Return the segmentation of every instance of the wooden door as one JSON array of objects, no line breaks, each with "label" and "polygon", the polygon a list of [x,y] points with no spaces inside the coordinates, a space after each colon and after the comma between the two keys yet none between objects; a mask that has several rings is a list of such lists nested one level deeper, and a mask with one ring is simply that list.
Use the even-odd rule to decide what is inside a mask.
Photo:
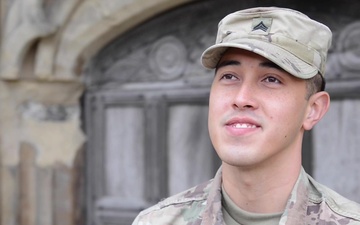
[{"label": "wooden door", "polygon": [[[98,53],[88,64],[86,82],[88,87],[85,96],[85,128],[88,139],[87,146],[86,212],[88,224],[130,224],[140,210],[153,204],[161,199],[212,178],[220,164],[209,140],[207,126],[208,96],[214,72],[202,68],[199,61],[202,51],[214,42],[217,29],[217,24],[224,15],[235,10],[255,6],[257,1],[230,1],[226,4],[222,1],[199,1],[171,11],[146,22],[114,40]],[[304,160],[307,171],[311,172],[312,159],[311,134],[305,136]]]},{"label": "wooden door", "polygon": [[213,177],[219,164],[209,140],[207,128],[207,110],[208,88],[198,89],[177,89],[163,87],[162,90],[147,88],[145,84],[143,89],[127,91],[111,90],[97,91],[87,94],[86,103],[88,110],[87,118],[94,124],[87,129],[89,135],[88,156],[89,167],[88,180],[88,192],[92,193],[89,203],[95,214],[92,220],[96,221],[95,224],[130,224],[139,210],[149,206],[168,196],[179,192]]}]

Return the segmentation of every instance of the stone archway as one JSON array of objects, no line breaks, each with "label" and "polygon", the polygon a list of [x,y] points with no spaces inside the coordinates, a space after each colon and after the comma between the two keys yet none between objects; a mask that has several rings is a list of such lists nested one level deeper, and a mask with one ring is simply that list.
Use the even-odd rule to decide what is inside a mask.
[{"label": "stone archway", "polygon": [[13,225],[18,224],[39,225],[60,224],[82,224],[82,193],[81,185],[84,178],[82,173],[83,159],[83,146],[86,140],[81,123],[81,96],[84,90],[82,76],[84,65],[91,56],[109,40],[139,23],[169,8],[184,4],[186,0],[169,1],[165,0],[135,1],[75,1],[71,0],[57,1],[46,1],[40,0],[22,1],[18,0],[10,1],[0,0],[1,31],[0,70],[0,90],[1,108],[0,112],[1,140],[1,224]]}]

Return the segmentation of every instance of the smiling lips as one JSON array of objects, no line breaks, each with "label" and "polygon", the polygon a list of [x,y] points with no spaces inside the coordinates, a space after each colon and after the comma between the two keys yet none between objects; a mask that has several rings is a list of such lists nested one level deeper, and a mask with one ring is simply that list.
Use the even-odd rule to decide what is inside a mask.
[{"label": "smiling lips", "polygon": [[243,123],[234,123],[236,124],[232,124],[231,126],[238,129],[243,129],[252,128],[256,128],[257,126],[253,124]]},{"label": "smiling lips", "polygon": [[226,126],[228,126],[239,129],[243,129],[256,128],[260,127],[260,126],[255,120],[248,118],[233,118],[226,122]]},{"label": "smiling lips", "polygon": [[241,136],[247,134],[249,134],[257,130],[257,129],[261,127],[254,121],[250,119],[242,119],[236,118],[229,120],[225,125],[230,135],[238,136],[240,135]]}]

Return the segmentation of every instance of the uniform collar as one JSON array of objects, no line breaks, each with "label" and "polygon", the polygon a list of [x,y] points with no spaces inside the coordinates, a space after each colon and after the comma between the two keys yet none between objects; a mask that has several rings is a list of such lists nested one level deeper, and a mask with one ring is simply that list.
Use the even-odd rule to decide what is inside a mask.
[{"label": "uniform collar", "polygon": [[[280,220],[280,225],[301,224],[305,221],[307,206],[309,191],[309,182],[308,177],[306,173],[303,168],[302,168],[288,200],[286,206],[285,210]],[[222,171],[221,166],[215,176],[212,183],[207,199],[206,207],[202,215],[202,220],[201,225],[225,225],[222,212],[222,196],[221,192],[222,182]]]},{"label": "uniform collar", "polygon": [[281,218],[279,223],[280,225],[284,225],[303,224],[305,220],[307,208],[309,192],[309,182],[308,177],[304,169],[302,167],[298,178],[296,183],[295,184],[288,200],[287,203],[284,213]]}]

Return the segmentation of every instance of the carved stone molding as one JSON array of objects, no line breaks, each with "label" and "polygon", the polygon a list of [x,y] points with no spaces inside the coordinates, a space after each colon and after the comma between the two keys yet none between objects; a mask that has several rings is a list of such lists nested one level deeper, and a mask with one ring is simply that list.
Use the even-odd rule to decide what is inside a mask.
[{"label": "carved stone molding", "polygon": [[[78,1],[72,0],[56,0],[52,1],[38,0],[25,0],[27,1],[14,0],[7,10],[7,14],[4,20],[2,31],[2,39],[0,55],[0,77],[7,79],[16,79],[21,76],[20,72],[23,65],[24,58],[34,43],[40,39],[44,38],[45,39],[55,34],[64,23]],[[48,57],[46,61],[47,61],[52,57]],[[52,65],[44,65],[50,67]]]},{"label": "carved stone molding", "polygon": [[328,56],[326,71],[325,77],[327,81],[326,89],[330,94],[332,98],[360,98],[360,21],[356,21],[343,25],[344,28],[334,33],[333,46]]},{"label": "carved stone molding", "polygon": [[347,79],[351,78],[360,79],[360,25],[360,21],[356,21],[351,23],[341,30],[338,37],[336,41],[334,52],[329,55],[328,59],[326,72],[326,76],[328,80],[342,79]]},{"label": "carved stone molding", "polygon": [[171,80],[180,77],[183,73],[187,64],[186,57],[186,49],[184,44],[177,38],[173,36],[166,36],[155,42],[153,46],[150,54],[149,61],[150,67],[155,75],[159,77],[160,80]]}]

